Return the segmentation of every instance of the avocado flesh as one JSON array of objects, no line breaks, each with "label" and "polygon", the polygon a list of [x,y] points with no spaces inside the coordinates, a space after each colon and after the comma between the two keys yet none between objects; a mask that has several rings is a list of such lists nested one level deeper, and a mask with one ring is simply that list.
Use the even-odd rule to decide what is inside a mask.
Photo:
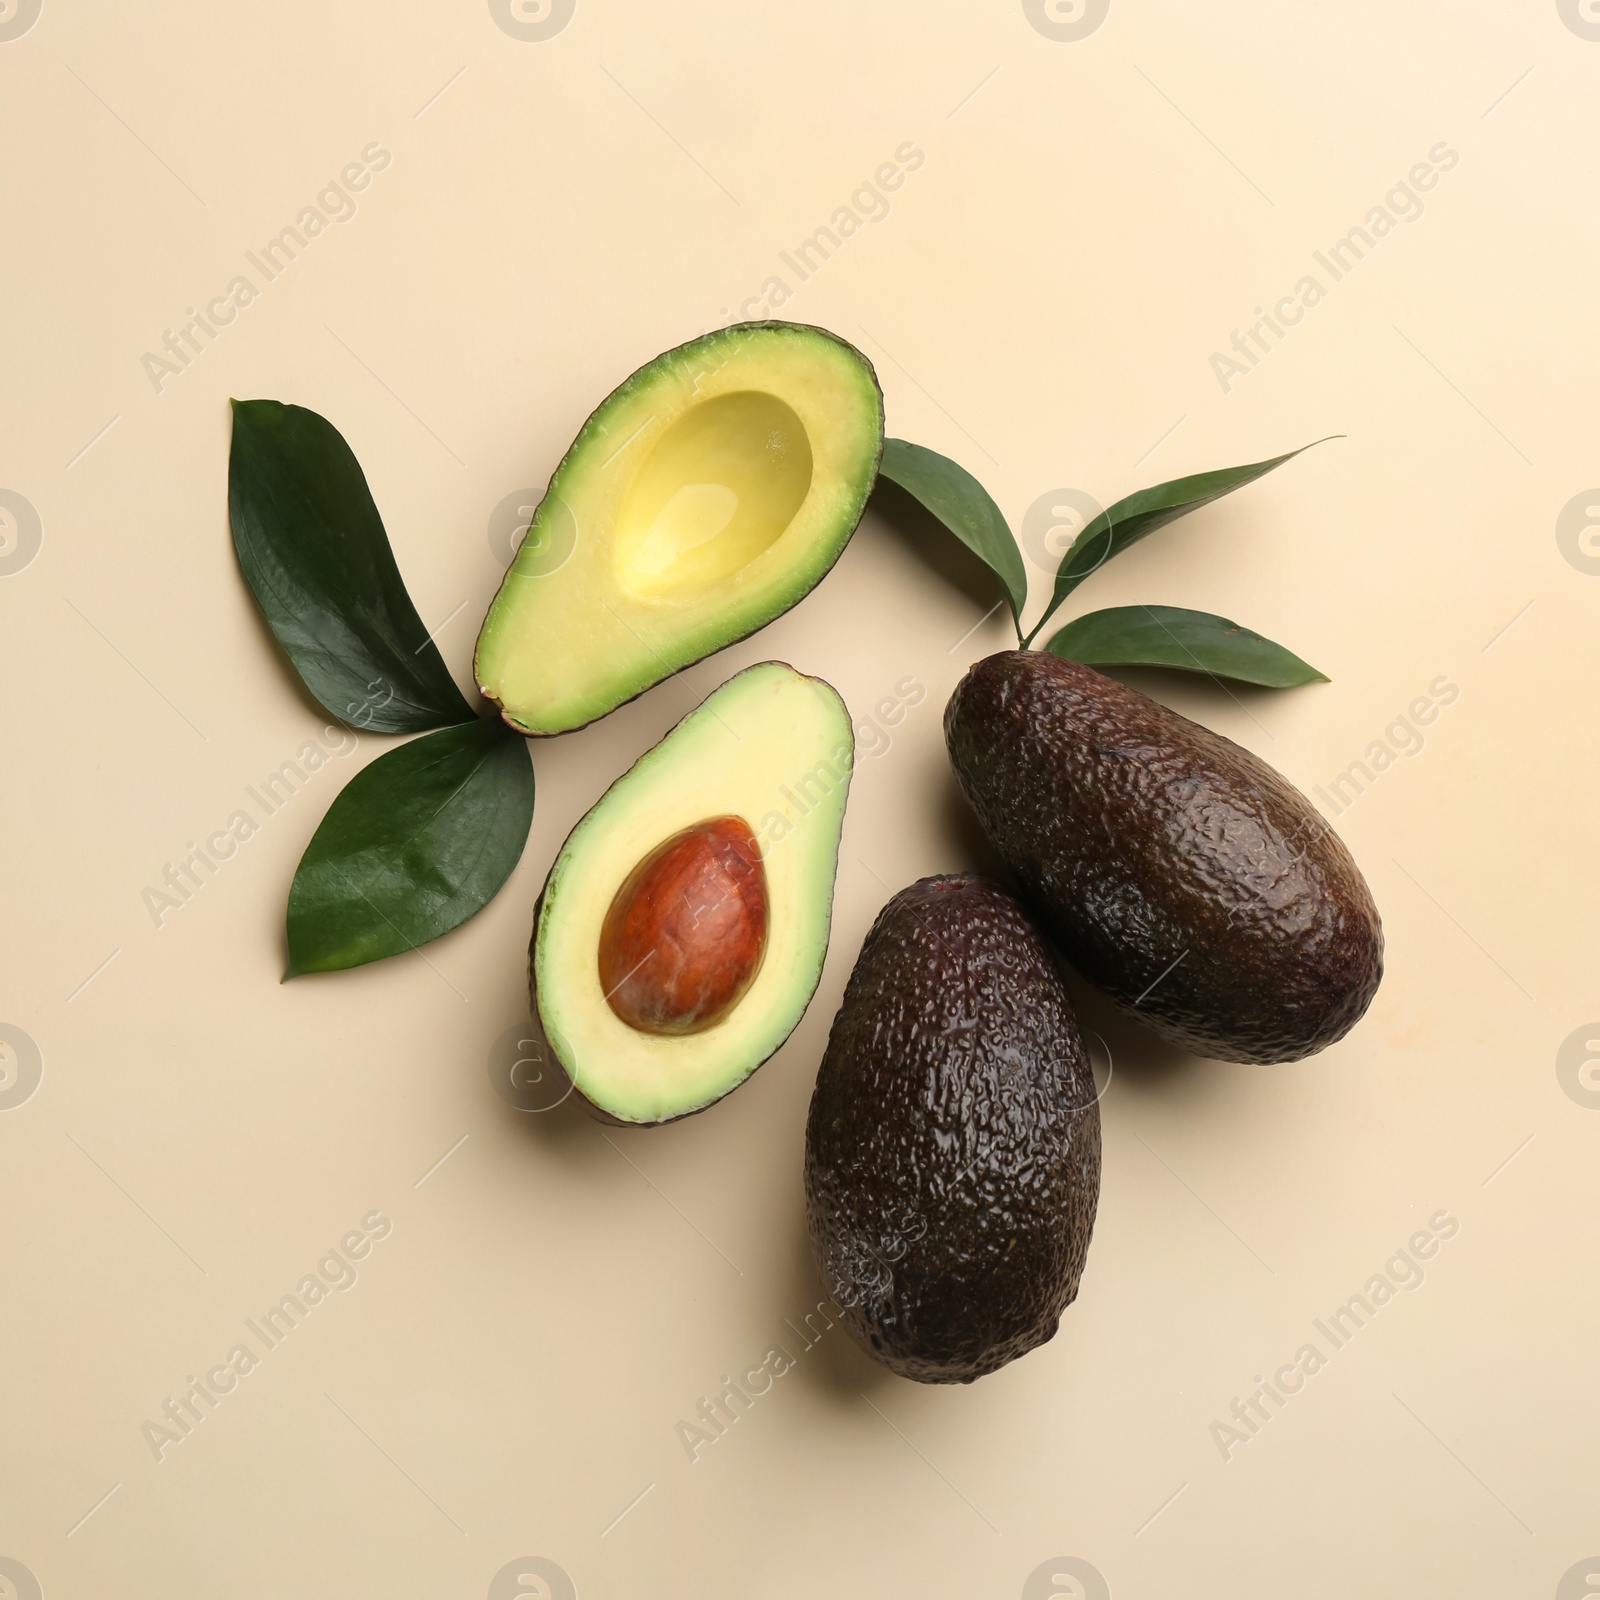
[{"label": "avocado flesh", "polygon": [[1267,1064],[1301,1059],[1340,1039],[1365,1012],[1382,977],[1381,922],[1365,882],[1348,851],[1307,799],[1252,753],[1111,678],[1043,652],[1005,652],[978,663],[955,689],[944,718],[948,750],[961,785],[1028,904],[1067,959],[1090,981],[1159,1033],[1201,1056]]},{"label": "avocado flesh", "polygon": [[1078,1290],[1096,1214],[1101,1168],[1100,1119],[1092,1073],[1064,986],[1048,950],[1013,896],[989,880],[967,875],[924,879],[894,897],[875,921],[849,980],[820,1069],[807,1124],[805,1168],[808,1226],[819,1269],[853,1339],[897,1374],[923,1382],[972,1382],[1050,1339]]},{"label": "avocado flesh", "polygon": [[[731,1091],[777,1050],[800,1020],[819,981],[828,942],[840,836],[855,751],[849,713],[831,686],[771,661],[742,671],[713,693],[611,786],[568,837],[550,870],[536,913],[530,960],[530,991],[534,1012],[552,1054],[586,1102],[602,1116],[621,1123],[655,1124],[702,1109]],[[633,1026],[616,1013],[602,982],[601,938],[619,890],[654,851],[686,830],[730,818],[741,820],[760,849],[767,910],[759,965],[728,1011],[708,1026],[677,1035]]]},{"label": "avocado flesh", "polygon": [[883,401],[872,366],[858,350],[820,329],[766,321],[737,325],[669,350],[629,377],[591,416],[559,465],[485,619],[475,653],[476,682],[510,725],[527,734],[554,734],[595,720],[672,673],[757,630],[802,599],[835,563],[862,516],[883,448]]}]

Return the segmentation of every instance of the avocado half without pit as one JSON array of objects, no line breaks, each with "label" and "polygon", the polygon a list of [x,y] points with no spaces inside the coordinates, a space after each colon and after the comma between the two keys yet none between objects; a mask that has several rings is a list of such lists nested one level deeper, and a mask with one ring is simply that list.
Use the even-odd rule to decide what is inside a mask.
[{"label": "avocado half without pit", "polygon": [[551,1055],[592,1111],[614,1122],[653,1125],[701,1110],[731,1091],[777,1050],[799,1022],[817,986],[828,944],[839,841],[855,755],[849,713],[831,686],[771,661],[745,670],[724,684],[613,784],[570,834],[551,869],[536,909],[530,960],[530,1001]]},{"label": "avocado half without pit", "polygon": [[822,329],[764,321],[733,326],[668,351],[629,377],[590,416],[555,472],[482,626],[475,657],[477,683],[511,726],[532,736],[559,733],[599,718],[672,673],[755,631],[800,601],[833,566],[860,519],[877,473],[883,442],[883,399],[871,364],[857,349]]}]

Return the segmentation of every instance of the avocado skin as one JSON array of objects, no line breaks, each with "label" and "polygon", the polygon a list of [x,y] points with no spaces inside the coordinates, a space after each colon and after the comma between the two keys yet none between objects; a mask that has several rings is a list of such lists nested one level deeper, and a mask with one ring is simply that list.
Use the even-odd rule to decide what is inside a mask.
[{"label": "avocado skin", "polygon": [[1366,1010],[1382,978],[1382,927],[1367,885],[1346,848],[1306,798],[1252,753],[1113,679],[1045,652],[1000,653],[976,664],[956,688],[944,715],[947,745],[956,774],[983,827],[1045,931],[1082,975],[1162,1035],[1202,1056],[1253,1064],[1299,1060],[1342,1038]]},{"label": "avocado skin", "polygon": [[[745,667],[710,695],[613,782],[568,833],[555,855],[534,906],[528,952],[529,1015],[548,1061],[558,1069],[582,1106],[604,1123],[630,1127],[660,1126],[711,1109],[773,1057],[803,1020],[822,977],[831,930],[839,835],[856,760],[848,709],[834,688],[821,678],[800,673],[787,662],[772,660]],[[653,764],[648,782],[669,800],[675,772],[690,772],[680,759],[664,768],[659,760],[691,724],[711,718],[732,734],[727,717],[712,709],[714,701],[738,724],[737,702],[718,701],[742,681],[747,689],[782,689],[790,683],[808,685],[807,701],[826,722],[791,735],[773,748],[783,763],[772,768],[772,785],[796,769],[787,765],[819,731],[825,742],[809,747],[815,752],[830,751],[838,783],[820,797],[802,782],[811,802],[800,825],[813,826],[834,807],[834,825],[822,836],[827,856],[814,849],[809,871],[790,880],[791,901],[805,894],[814,929],[804,948],[793,949],[787,959],[771,959],[771,943],[762,957],[761,970],[784,974],[788,994],[769,995],[769,1006],[756,1008],[749,993],[714,1029],[681,1038],[686,1049],[704,1050],[718,1032],[725,1042],[739,1025],[740,1016],[769,1019],[757,1044],[744,1035],[738,1074],[708,1097],[689,1104],[669,1064],[656,1081],[677,1092],[675,1102],[644,1107],[599,1103],[607,1098],[601,1084],[599,1102],[582,1088],[586,1062],[563,1025],[563,998],[574,993],[540,973],[550,933],[548,912],[559,918],[564,864],[573,858],[591,821],[605,808],[622,803],[646,762]],[[703,752],[694,770],[720,781],[728,757]],[[567,904],[608,906],[615,892],[609,883],[579,898],[568,894]],[[599,945],[604,923],[597,917],[592,930],[594,942],[582,955],[599,978]],[[616,881],[625,879],[635,862],[632,851],[612,857]],[[597,987],[591,999],[576,998],[576,1007],[596,1004],[601,1015],[612,1015]],[[788,853],[806,847],[786,834],[778,841]],[[715,816],[723,807],[710,795],[707,811]],[[769,874],[769,893],[777,879]],[[762,701],[763,716],[771,707]]]},{"label": "avocado skin", "polygon": [[922,1382],[971,1382],[1049,1340],[1078,1290],[1096,1214],[1101,1168],[1100,1117],[1089,1061],[1051,954],[1012,895],[987,878],[969,875],[926,878],[895,896],[881,912],[863,946],[832,1028],[810,1107],[805,1162],[808,1226],[819,1269],[852,1338],[897,1374]]},{"label": "avocado skin", "polygon": [[569,1087],[562,1100],[572,1096],[596,1121],[612,1126],[637,1126],[626,1123],[592,1101],[579,1089],[570,1071],[550,1041],[539,1008],[536,962],[539,923],[545,895],[542,889],[533,908],[533,932],[530,939],[528,965],[529,1035],[538,1039],[545,1061],[558,1070]]}]

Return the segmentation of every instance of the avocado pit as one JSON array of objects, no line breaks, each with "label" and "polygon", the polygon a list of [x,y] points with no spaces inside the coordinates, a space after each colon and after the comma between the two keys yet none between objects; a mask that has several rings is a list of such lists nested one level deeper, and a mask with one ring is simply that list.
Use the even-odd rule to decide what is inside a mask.
[{"label": "avocado pit", "polygon": [[737,1005],[755,979],[766,951],[770,898],[759,845],[745,820],[732,815],[709,818],[678,832],[655,847],[632,869],[616,892],[602,924],[598,953],[599,978],[609,1007],[622,1022],[642,1033],[661,1035],[691,1035],[715,1026]]}]

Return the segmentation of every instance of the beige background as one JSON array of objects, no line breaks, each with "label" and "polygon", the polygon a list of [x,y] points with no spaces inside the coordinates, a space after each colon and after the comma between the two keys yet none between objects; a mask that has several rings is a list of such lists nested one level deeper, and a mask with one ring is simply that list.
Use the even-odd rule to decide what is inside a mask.
[{"label": "beige background", "polygon": [[[0,1551],[55,1596],[484,1595],[507,1562],[542,1555],[590,1597],[1097,1594],[1087,1562],[1116,1596],[1552,1594],[1597,1550],[1594,1188],[1600,1112],[1557,1079],[1561,1042],[1600,1012],[1592,938],[1600,551],[1556,538],[1561,508],[1600,479],[1593,408],[1600,48],[1576,3],[1196,6],[1123,0],[1081,41],[1051,40],[1017,7],[580,3],[554,38],[519,42],[481,5],[44,5],[32,27],[0,44],[4,214],[0,485],[38,509],[43,549],[0,583],[5,701],[3,1021],[38,1043],[43,1082],[0,1120]],[[980,474],[1013,521],[1063,487],[1097,496],[1346,434],[1097,574],[1073,608],[1151,600],[1221,611],[1294,647],[1334,681],[1281,695],[1139,679],[1313,788],[1350,766],[1442,674],[1460,697],[1337,821],[1385,915],[1389,971],[1370,1015],[1348,1040],[1305,1064],[1261,1070],[1181,1059],[1083,997],[1113,1057],[1099,1223],[1080,1299],[1051,1345],[971,1388],[923,1388],[884,1375],[833,1330],[807,1352],[792,1328],[819,1296],[802,1228],[803,1118],[825,1034],[862,935],[888,893],[929,872],[984,864],[942,754],[940,710],[966,664],[1007,639],[985,596],[931,568],[874,512],[829,580],[790,616],[586,731],[537,745],[538,812],[522,866],[487,912],[425,951],[349,974],[280,986],[282,905],[296,859],[340,786],[386,739],[319,773],[191,903],[155,926],[140,892],[326,722],[280,661],[237,573],[224,515],[229,395],[293,399],[331,417],[362,459],[417,604],[464,684],[476,625],[500,574],[486,528],[499,501],[544,480],[586,412],[636,364],[734,313],[776,273],[796,291],[781,313],[837,329],[879,364],[893,432],[948,452]],[[705,1116],[660,1131],[605,1132],[570,1107],[530,1117],[496,1097],[485,1062],[521,1014],[529,908],[564,832],[625,765],[738,666],[777,655],[832,680],[861,719],[907,674],[928,691],[855,780],[824,983],[794,1040],[747,1087]],[[338,1293],[158,1465],[140,1429],[373,1208],[394,1225]],[[1426,1272],[1227,1462],[1208,1429],[1442,1207],[1461,1224]],[[393,158],[333,228],[158,395],[140,360],[374,140]],[[1460,162],[1284,342],[1225,393],[1208,360],[1443,140]],[[890,207],[803,285],[780,262],[908,139],[927,155]],[[719,1383],[785,1342],[797,1365],[692,1465],[673,1431]],[[565,1592],[512,1571],[495,1594]]]}]

